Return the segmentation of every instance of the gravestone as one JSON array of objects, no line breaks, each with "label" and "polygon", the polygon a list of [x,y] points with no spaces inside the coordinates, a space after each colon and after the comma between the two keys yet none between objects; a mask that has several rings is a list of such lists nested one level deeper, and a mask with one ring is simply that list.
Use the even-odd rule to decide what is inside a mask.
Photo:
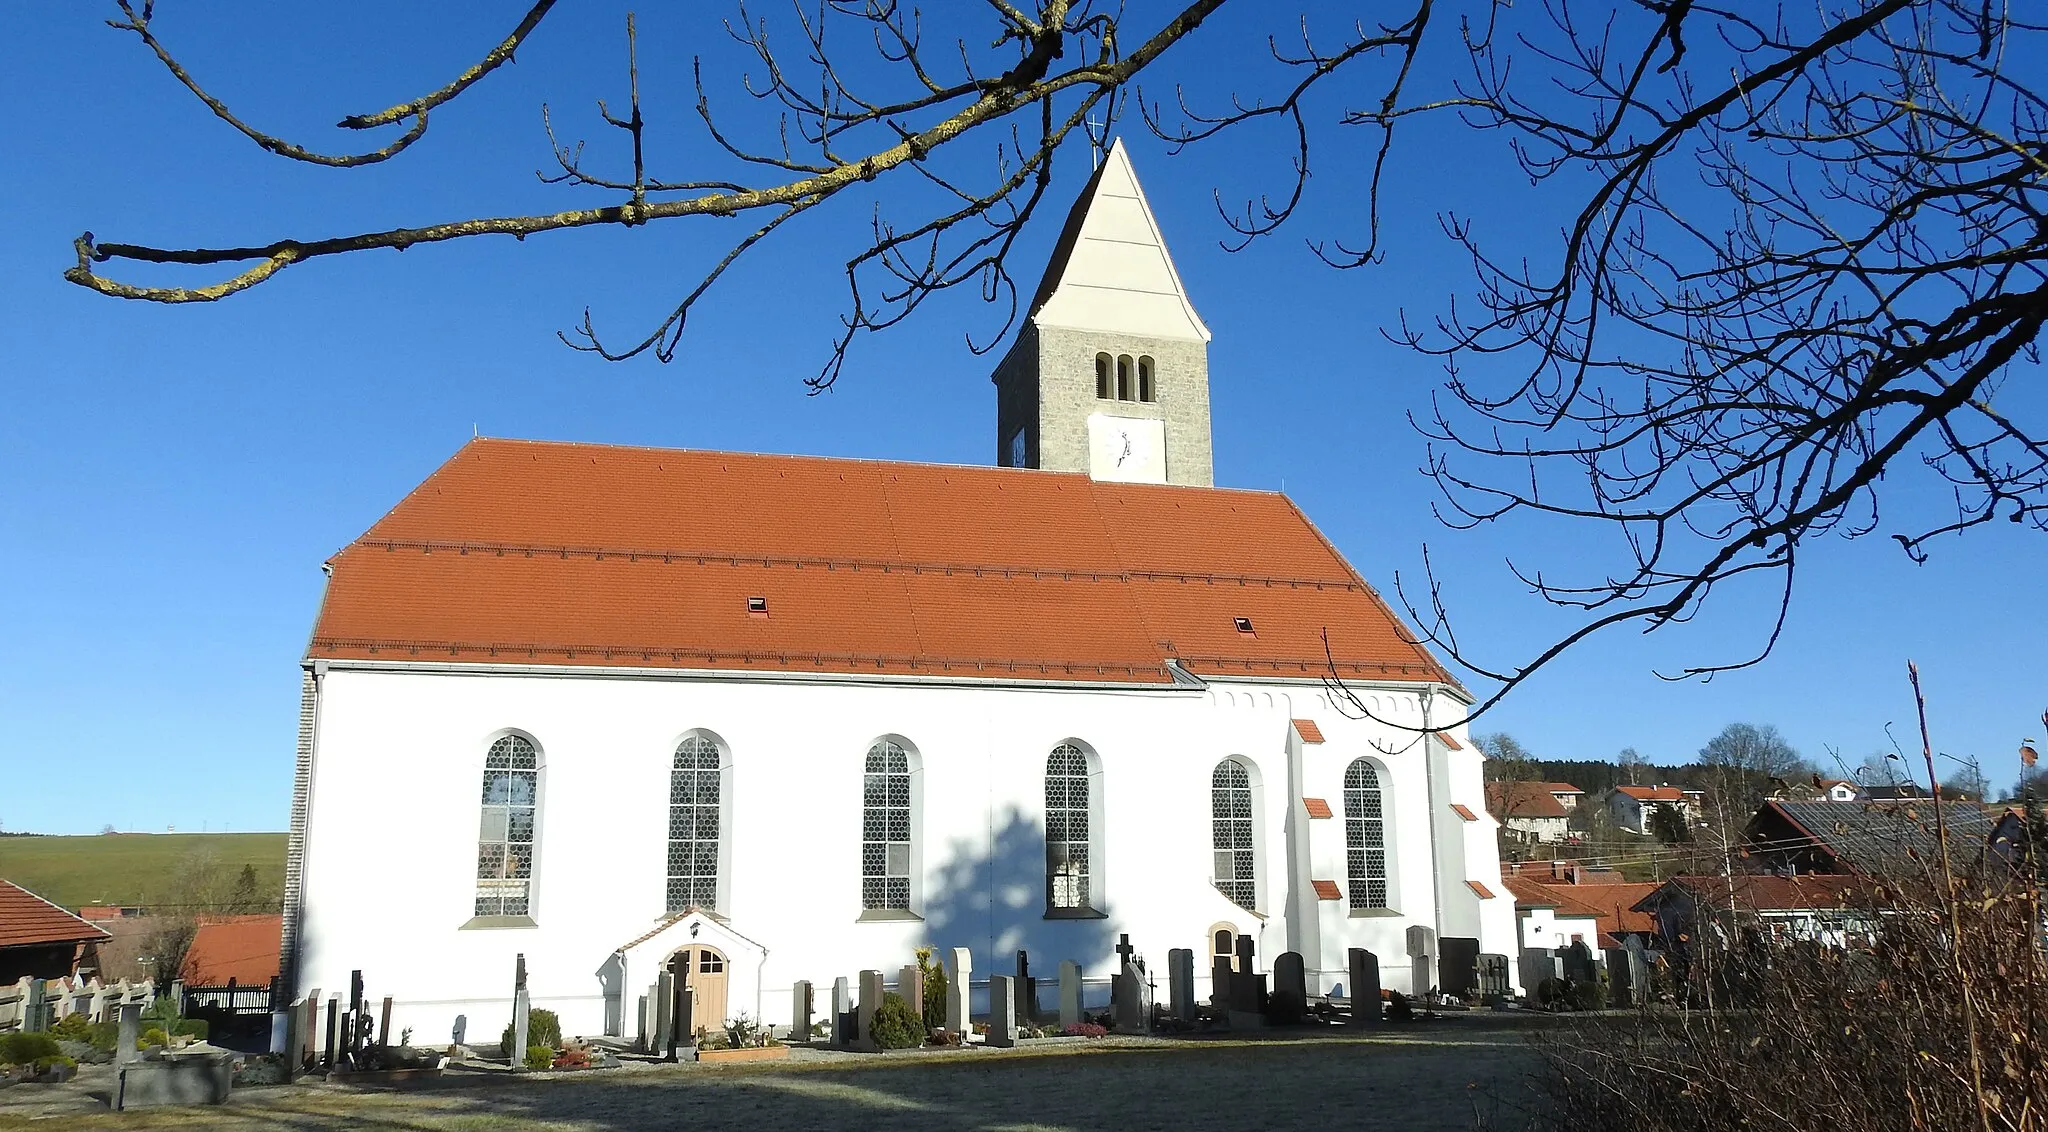
[{"label": "gravestone", "polygon": [[1280,1000],[1282,996],[1292,996],[1287,999],[1288,1009],[1306,1012],[1307,992],[1304,959],[1299,953],[1290,951],[1276,957],[1272,974],[1272,991],[1275,1001]]},{"label": "gravestone", "polygon": [[1081,972],[1078,964],[1070,960],[1063,960],[1059,969],[1059,1021],[1062,1028],[1082,1022],[1081,998],[1082,986]]},{"label": "gravestone", "polygon": [[1510,975],[1510,961],[1506,955],[1493,953],[1482,953],[1477,958],[1477,976],[1479,993],[1485,1000],[1498,1001],[1512,996],[1512,981]]},{"label": "gravestone", "polygon": [[1464,998],[1477,987],[1477,966],[1480,944],[1478,939],[1466,937],[1443,937],[1438,942],[1438,985],[1445,996],[1460,999]]},{"label": "gravestone", "polygon": [[1644,1005],[1650,1001],[1653,971],[1652,955],[1639,936],[1631,935],[1625,941],[1624,948],[1627,953],[1630,973],[1630,984],[1633,989],[1635,1005]]},{"label": "gravestone", "polygon": [[922,972],[916,964],[909,964],[900,969],[898,980],[898,994],[908,1003],[912,1015],[921,1020],[923,1016],[924,985]]},{"label": "gravestone", "polygon": [[1354,1027],[1376,1026],[1383,1021],[1379,966],[1377,955],[1364,948],[1349,948],[1347,954],[1351,1012],[1350,1024]]},{"label": "gravestone", "polygon": [[1418,997],[1426,995],[1432,986],[1431,978],[1437,946],[1435,930],[1425,925],[1410,925],[1406,933],[1406,949],[1411,963],[1411,994]]},{"label": "gravestone", "polygon": [[518,953],[515,960],[515,984],[512,1020],[513,1041],[509,1056],[512,1065],[516,1067],[523,1064],[525,1052],[528,1047],[530,1003],[527,986],[527,972],[523,953]]},{"label": "gravestone", "polygon": [[873,970],[864,970],[859,973],[859,997],[855,1039],[859,1047],[866,1050],[879,1050],[872,1037],[872,1027],[875,1016],[884,996],[884,980],[881,972]]},{"label": "gravestone", "polygon": [[848,981],[845,977],[837,977],[833,986],[830,1041],[834,1049],[849,1049],[854,1037],[853,1024],[853,1011]]},{"label": "gravestone", "polygon": [[468,1022],[466,1014],[458,1014],[454,1021],[452,1029],[452,1044],[459,1046],[467,1045],[467,1028]]},{"label": "gravestone", "polygon": [[1554,953],[1548,948],[1524,948],[1520,955],[1521,979],[1525,997],[1534,1000],[1542,983],[1548,979],[1561,977],[1561,967]]},{"label": "gravestone", "polygon": [[118,1006],[119,1014],[117,1044],[114,1053],[116,1065],[134,1060],[137,1055],[137,1045],[141,1029],[140,1024],[143,1007],[140,1002],[123,1002]]},{"label": "gravestone", "polygon": [[1231,972],[1229,979],[1229,1002],[1230,1022],[1233,1029],[1255,1029],[1263,1027],[1266,1004],[1266,977],[1254,971],[1254,940],[1249,934],[1238,935],[1236,946],[1236,969]]},{"label": "gravestone", "polygon": [[811,982],[801,979],[792,986],[792,1011],[788,1041],[809,1043],[811,1037],[813,1005]]},{"label": "gravestone", "polygon": [[31,978],[28,983],[23,1022],[23,1029],[27,1032],[41,1032],[49,1028],[50,1023],[46,1016],[49,1009],[46,980],[39,978]]},{"label": "gravestone", "polygon": [[1152,989],[1148,972],[1142,958],[1133,956],[1126,963],[1116,978],[1114,985],[1113,1021],[1116,1032],[1127,1034],[1142,1034],[1150,1032],[1152,1011]]},{"label": "gravestone", "polygon": [[292,1003],[286,1013],[286,1032],[283,1046],[278,1052],[282,1055],[283,1065],[288,1078],[294,1076],[300,1071],[307,1037],[308,999],[301,999]]},{"label": "gravestone", "polygon": [[1007,976],[992,976],[990,1002],[991,1008],[986,1044],[995,1048],[1010,1048],[1015,1046],[1018,1023],[1016,1012],[1017,993],[1016,988],[1017,979]]},{"label": "gravestone", "polygon": [[1629,1008],[1635,1005],[1629,958],[1626,948],[1608,948],[1603,951],[1609,978],[1609,1006],[1617,1008]]},{"label": "gravestone", "polygon": [[971,951],[967,948],[953,948],[947,986],[946,1029],[954,1034],[965,1034],[970,1027],[969,997],[972,966]]},{"label": "gravestone", "polygon": [[343,1011],[341,995],[337,992],[330,996],[327,1010],[323,1064],[331,1068],[338,1064],[341,1015]]},{"label": "gravestone", "polygon": [[1169,1006],[1174,1017],[1184,1022],[1192,1022],[1195,1016],[1195,1003],[1193,985],[1192,950],[1183,948],[1170,949],[1168,954]]},{"label": "gravestone", "polygon": [[676,1014],[676,1024],[674,1040],[678,1046],[696,1044],[697,1016],[696,987],[686,984],[678,988]]},{"label": "gravestone", "polygon": [[1580,984],[1597,984],[1597,972],[1592,952],[1583,939],[1579,939],[1563,950],[1565,977],[1572,982]]},{"label": "gravestone", "polygon": [[674,1041],[676,990],[674,974],[665,968],[658,975],[655,994],[656,999],[655,1022],[650,1038],[650,1048],[648,1052],[659,1056],[666,1060],[675,1060],[676,1046]]},{"label": "gravestone", "polygon": [[1210,1002],[1212,1007],[1227,1010],[1230,1000],[1232,978],[1234,967],[1229,956],[1212,956],[1212,977]]},{"label": "gravestone", "polygon": [[297,1058],[300,1067],[310,1067],[317,1062],[320,1038],[320,1025],[321,989],[316,987],[308,995],[306,1001],[307,1007],[302,1032],[304,1041]]},{"label": "gravestone", "polygon": [[1016,974],[1013,998],[1015,1014],[1018,1024],[1035,1024],[1037,1020],[1037,1000],[1035,980],[1030,976],[1027,951],[1021,949],[1016,952]]},{"label": "gravestone", "polygon": [[389,1048],[390,1028],[393,1000],[392,996],[384,996],[381,1001],[381,1006],[377,1045],[382,1048]]}]

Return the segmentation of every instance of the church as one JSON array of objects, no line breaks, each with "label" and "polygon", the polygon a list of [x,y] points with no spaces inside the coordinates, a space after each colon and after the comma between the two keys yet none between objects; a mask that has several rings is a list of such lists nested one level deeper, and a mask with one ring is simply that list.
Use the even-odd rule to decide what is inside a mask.
[{"label": "church", "polygon": [[957,466],[476,438],[325,564],[328,580],[305,658],[287,882],[283,963],[294,996],[346,990],[353,969],[429,1042],[463,1018],[472,1043],[489,1043],[510,1016],[515,959],[524,956],[532,1004],[558,1012],[564,1034],[634,1034],[638,1000],[665,970],[695,986],[700,1017],[790,1022],[793,983],[899,969],[919,946],[971,948],[975,982],[1013,971],[1020,949],[1041,974],[1073,959],[1091,977],[1109,973],[1122,934],[1160,970],[1169,948],[1192,948],[1204,999],[1210,958],[1248,934],[1261,970],[1284,951],[1302,955],[1311,994],[1342,989],[1347,947],[1376,951],[1392,990],[1423,990],[1407,959],[1410,928],[1428,928],[1444,954],[1517,952],[1476,750],[1461,722],[1472,699],[1286,495],[1213,487],[1206,328],[1185,291],[1124,148],[1112,147],[1075,203],[1016,341],[996,369],[996,467]]}]

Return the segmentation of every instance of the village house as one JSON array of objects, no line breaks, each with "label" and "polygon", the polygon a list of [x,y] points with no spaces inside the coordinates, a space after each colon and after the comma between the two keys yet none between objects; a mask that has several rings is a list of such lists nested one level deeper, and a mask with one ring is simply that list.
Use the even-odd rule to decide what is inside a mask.
[{"label": "village house", "polygon": [[1814,942],[1833,947],[1866,946],[1875,930],[1879,889],[1865,878],[1848,875],[1783,876],[1736,874],[1729,876],[1685,876],[1669,879],[1639,900],[1633,909],[1651,918],[1660,948],[1683,952],[1686,940],[1710,922],[1720,924],[1723,930],[1748,929],[1773,942]]},{"label": "village house", "polygon": [[1508,831],[1509,839],[1537,843],[1556,843],[1567,840],[1569,819],[1584,793],[1569,784],[1510,781],[1491,781],[1486,784],[1487,811]]},{"label": "village house", "polygon": [[[1918,879],[1938,854],[1933,802],[1846,805],[1834,802],[1801,802],[1766,800],[1745,826],[1743,851],[1752,870],[1782,875],[1855,874]],[[2005,823],[1976,803],[1940,803],[1952,850],[1960,851],[1953,864],[1968,868],[1981,860],[1987,847],[2002,844],[2022,823]]]},{"label": "village house", "polygon": [[[326,563],[329,579],[305,657],[281,962],[296,994],[347,987],[355,969],[422,1035],[495,1035],[510,1016],[514,962],[523,956],[533,1005],[558,1012],[565,1034],[631,1034],[639,1003],[665,970],[695,991],[698,1017],[791,1020],[793,983],[901,968],[918,945],[971,948],[974,979],[1012,971],[1020,949],[1038,971],[1110,968],[1122,932],[1161,970],[1170,948],[1192,948],[1202,998],[1217,947],[1250,936],[1259,966],[1298,953],[1311,997],[1338,987],[1351,946],[1385,955],[1384,986],[1422,992],[1404,957],[1417,928],[1448,956],[1515,951],[1515,907],[1503,894],[1479,755],[1461,722],[1472,699],[1286,495],[1212,487],[1207,341],[1122,146],[1113,147],[1076,203],[1017,341],[996,370],[997,468],[475,439]],[[406,847],[364,859],[366,823]]]},{"label": "village house", "polygon": [[1671,811],[1682,828],[1696,824],[1701,792],[1667,785],[1647,786],[1622,785],[1614,787],[1607,796],[1606,802],[1612,821],[1622,831],[1646,836],[1654,831],[1653,823],[1659,810]]},{"label": "village house", "polygon": [[25,977],[47,979],[64,977],[97,964],[97,946],[108,937],[108,933],[18,885],[0,879],[0,984],[12,984]]},{"label": "village house", "polygon": [[1648,942],[1656,931],[1651,917],[1634,906],[1656,889],[1657,884],[1625,882],[1604,870],[1583,873],[1568,867],[1549,874],[1527,864],[1517,867],[1504,866],[1503,884],[1515,899],[1519,943],[1522,949],[1558,949],[1579,941],[1596,950],[1623,946],[1631,935]]}]

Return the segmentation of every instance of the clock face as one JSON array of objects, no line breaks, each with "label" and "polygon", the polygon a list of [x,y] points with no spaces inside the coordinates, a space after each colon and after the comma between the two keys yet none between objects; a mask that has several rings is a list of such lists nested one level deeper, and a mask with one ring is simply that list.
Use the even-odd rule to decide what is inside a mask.
[{"label": "clock face", "polygon": [[1090,438],[1090,475],[1102,481],[1165,483],[1164,424],[1158,419],[1121,417],[1097,413],[1088,418]]}]

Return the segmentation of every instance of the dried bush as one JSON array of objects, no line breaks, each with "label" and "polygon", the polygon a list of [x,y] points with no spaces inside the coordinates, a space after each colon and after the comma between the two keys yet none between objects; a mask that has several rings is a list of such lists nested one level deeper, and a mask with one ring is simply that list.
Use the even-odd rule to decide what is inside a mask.
[{"label": "dried bush", "polygon": [[1576,1132],[1641,1132],[1779,1129],[2048,1130],[2048,962],[2044,962],[2042,905],[2035,867],[2023,847],[2012,862],[1982,846],[1951,842],[1941,859],[1920,861],[1919,874],[1866,878],[1832,915],[1849,930],[1839,940],[1781,940],[1735,900],[1700,910],[1685,946],[1681,983],[1689,1009],[1586,1022],[1544,1039],[1551,1126]]}]

